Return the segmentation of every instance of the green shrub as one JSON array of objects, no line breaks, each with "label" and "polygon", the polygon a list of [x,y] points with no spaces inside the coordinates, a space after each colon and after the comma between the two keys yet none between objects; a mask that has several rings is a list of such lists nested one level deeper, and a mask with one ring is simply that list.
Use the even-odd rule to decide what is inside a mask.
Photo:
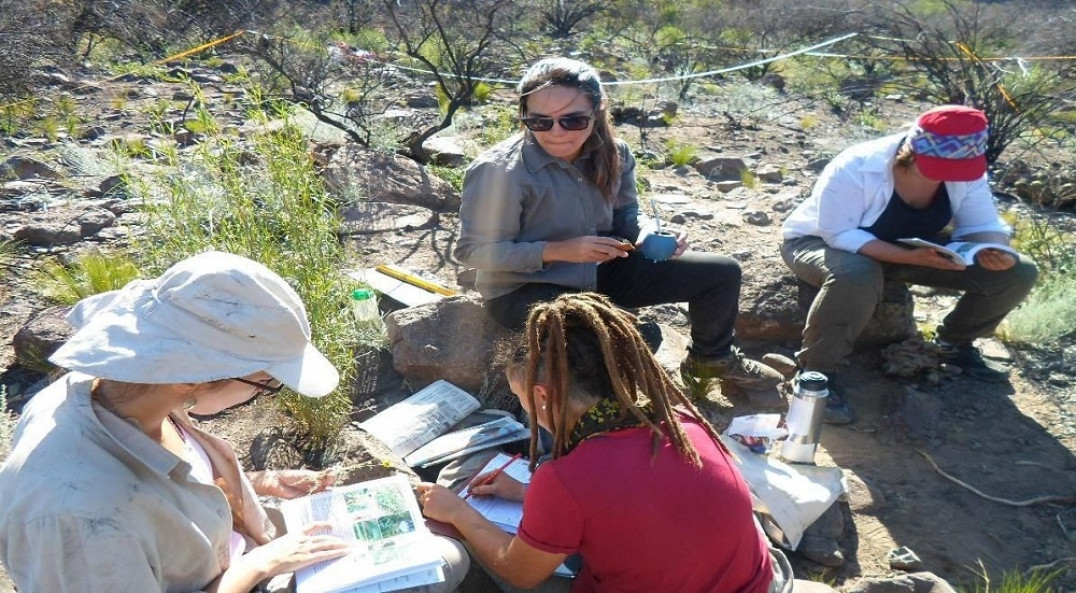
[{"label": "green shrub", "polygon": [[473,100],[477,103],[486,103],[491,99],[493,91],[493,87],[485,82],[477,82],[473,91]]},{"label": "green shrub", "polygon": [[39,283],[43,295],[57,304],[72,305],[86,297],[121,288],[131,281],[141,276],[140,270],[133,260],[123,254],[96,252],[85,253],[71,263],[66,265],[55,259],[45,259],[38,273]]},{"label": "green shrub", "polygon": [[520,128],[517,107],[513,104],[506,104],[499,103],[486,106],[480,110],[465,112],[457,115],[455,125],[462,130],[476,130],[481,147],[486,148],[495,144],[517,132]]},{"label": "green shrub", "polygon": [[13,136],[24,129],[29,121],[36,116],[37,108],[36,100],[32,98],[0,106],[0,135],[9,136]]},{"label": "green shrub", "polygon": [[1003,573],[998,583],[992,583],[990,577],[984,569],[979,575],[981,580],[975,584],[974,588],[960,588],[961,593],[1053,593],[1058,590],[1053,587],[1053,583],[1063,571],[1061,570],[1050,572],[1043,570],[1034,570],[1027,573],[1023,573],[1012,571]]},{"label": "green shrub", "polygon": [[[360,335],[346,303],[356,283],[342,273],[345,254],[337,235],[341,223],[335,202],[330,198],[316,170],[304,135],[292,125],[286,125],[277,131],[253,137],[242,143],[225,134],[208,137],[189,154],[170,153],[172,172],[159,178],[132,177],[127,181],[146,195],[165,195],[163,203],[147,211],[146,232],[136,246],[148,270],[157,274],[180,259],[213,248],[249,257],[276,271],[294,287],[307,307],[315,343],[342,374],[341,388],[326,398],[312,399],[285,392],[276,399],[312,448],[319,449],[329,444],[347,420],[351,404],[348,391],[353,375],[353,351],[357,343],[368,347],[372,337]],[[383,336],[377,336],[375,347],[384,343]],[[183,176],[174,174],[176,167],[183,169]],[[286,113],[271,114],[286,119]]]},{"label": "green shrub", "polygon": [[439,114],[443,116],[446,115],[451,102],[451,98],[440,85],[435,88],[435,97],[437,98]]},{"label": "green shrub", "polygon": [[4,268],[9,267],[11,262],[14,258],[18,250],[19,243],[11,240],[0,240],[0,268]]},{"label": "green shrub", "polygon": [[37,131],[51,142],[55,142],[59,139],[60,121],[54,116],[50,115],[43,118],[37,122]]},{"label": "green shrub", "polygon": [[1001,336],[1005,341],[1030,344],[1049,342],[1071,335],[1076,331],[1076,279],[1056,275],[1047,277],[1045,282],[1037,286],[1022,306],[1009,314],[1000,330]]},{"label": "green shrub", "polygon": [[886,131],[887,126],[884,120],[878,115],[873,113],[863,112],[856,116],[855,120],[859,125],[881,131]]},{"label": "green shrub", "polygon": [[673,140],[669,140],[665,143],[668,153],[668,157],[674,166],[680,167],[689,165],[698,159],[698,148],[692,145]]},{"label": "green shrub", "polygon": [[462,191],[462,188],[465,169],[460,167],[453,167],[433,165],[428,165],[427,168],[432,175],[450,183],[454,189],[458,192]]},{"label": "green shrub", "polygon": [[121,159],[132,159],[136,158],[145,159],[152,159],[156,156],[155,152],[144,139],[137,137],[132,137],[128,138],[115,138],[110,141],[110,147],[117,157]]},{"label": "green shrub", "polygon": [[757,189],[760,184],[759,180],[756,174],[749,169],[743,169],[741,172],[741,181],[744,187],[751,189]]},{"label": "green shrub", "polygon": [[1012,246],[1032,259],[1041,267],[1044,273],[1039,279],[1044,282],[1049,275],[1066,275],[1076,270],[1076,238],[1056,225],[1051,223],[1050,219],[1042,217],[1019,218],[1012,215],[1003,215],[1004,220],[1013,228]]},{"label": "green shrub", "polygon": [[1002,338],[1012,342],[1032,343],[1053,341],[1076,332],[1076,274],[1076,242],[1070,235],[1041,217],[1022,219],[1006,216],[1006,220],[1014,227],[1012,246],[1034,260],[1040,266],[1040,275],[1038,284],[1027,300],[1007,317],[1000,331]]}]

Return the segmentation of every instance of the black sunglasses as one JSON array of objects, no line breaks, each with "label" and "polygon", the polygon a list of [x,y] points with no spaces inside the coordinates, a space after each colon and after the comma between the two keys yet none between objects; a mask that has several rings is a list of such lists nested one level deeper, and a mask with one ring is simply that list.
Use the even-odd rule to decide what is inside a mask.
[{"label": "black sunglasses", "polygon": [[[251,381],[243,378],[232,378],[232,380],[255,387],[259,390],[256,395],[274,395],[280,392],[284,387],[283,383],[276,380],[277,379],[269,378],[262,382]],[[271,384],[276,381],[275,385]]]},{"label": "black sunglasses", "polygon": [[542,116],[521,117],[522,122],[530,131],[543,132],[551,130],[555,122],[559,124],[562,129],[569,131],[579,131],[587,128],[593,118],[593,113],[585,115],[571,115],[558,118]]}]

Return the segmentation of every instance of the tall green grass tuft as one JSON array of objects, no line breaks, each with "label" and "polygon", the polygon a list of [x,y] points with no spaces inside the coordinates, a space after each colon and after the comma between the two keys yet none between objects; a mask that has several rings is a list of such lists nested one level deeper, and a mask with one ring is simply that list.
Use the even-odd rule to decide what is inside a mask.
[{"label": "tall green grass tuft", "polygon": [[689,165],[698,160],[698,149],[693,145],[670,139],[665,142],[665,147],[668,152],[668,158],[672,165],[676,167],[681,167]]},{"label": "tall green grass tuft", "polygon": [[0,268],[5,268],[10,266],[11,262],[15,257],[18,251],[19,244],[17,241],[9,240],[0,240]]},{"label": "tall green grass tuft", "polygon": [[66,264],[56,259],[46,259],[36,273],[41,291],[45,297],[60,305],[72,305],[85,297],[121,288],[132,280],[141,277],[141,272],[133,260],[125,254],[109,253],[94,251],[83,254],[71,263]]},{"label": "tall green grass tuft", "polygon": [[[285,392],[276,399],[284,412],[292,417],[297,429],[313,449],[327,446],[347,420],[351,403],[347,391],[353,374],[352,349],[362,339],[368,345],[372,337],[359,335],[346,304],[355,283],[341,272],[345,253],[337,234],[340,224],[336,203],[330,198],[317,172],[304,135],[289,123],[278,130],[241,141],[226,134],[208,136],[191,154],[168,153],[171,174],[156,179],[132,178],[130,184],[143,183],[143,195],[162,196],[158,206],[149,208],[146,233],[138,245],[147,269],[157,274],[182,258],[214,248],[249,257],[276,271],[296,289],[308,309],[315,345],[326,354],[342,374],[341,388],[326,398],[312,399]],[[288,119],[285,111],[272,114],[253,114],[265,119],[271,115]]]},{"label": "tall green grass tuft", "polygon": [[1038,284],[1027,300],[1007,317],[1000,330],[1001,337],[1009,342],[1028,343],[1039,343],[1050,342],[1069,336],[1076,335],[1076,249],[1076,240],[1045,218],[1009,219],[1014,229],[1013,246],[1036,261],[1040,268],[1040,276]]},{"label": "tall green grass tuft", "polygon": [[1006,572],[1001,575],[999,582],[993,583],[989,575],[984,568],[980,567],[982,571],[978,573],[980,579],[973,588],[960,588],[961,593],[1053,593],[1060,590],[1054,588],[1053,583],[1061,574],[1063,570],[1050,571],[1038,569],[1026,573],[1014,572]]}]

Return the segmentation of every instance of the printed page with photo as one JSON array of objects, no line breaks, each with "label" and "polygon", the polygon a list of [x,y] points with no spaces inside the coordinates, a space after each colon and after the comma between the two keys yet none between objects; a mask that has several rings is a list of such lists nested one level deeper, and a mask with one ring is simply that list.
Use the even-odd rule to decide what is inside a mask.
[{"label": "printed page with photo", "polygon": [[280,508],[288,531],[299,530],[312,522],[327,521],[333,525],[332,534],[352,543],[352,552],[344,557],[304,568],[296,572],[296,593],[333,593],[367,591],[387,591],[445,580],[441,570],[442,558],[432,550],[433,535],[425,525],[407,477],[397,475],[386,478],[348,485],[314,495],[283,501]]}]

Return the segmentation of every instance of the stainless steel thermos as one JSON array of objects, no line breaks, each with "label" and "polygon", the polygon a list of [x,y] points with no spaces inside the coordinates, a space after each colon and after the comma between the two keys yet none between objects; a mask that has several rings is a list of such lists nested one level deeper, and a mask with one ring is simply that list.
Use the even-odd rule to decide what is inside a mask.
[{"label": "stainless steel thermos", "polygon": [[800,373],[795,382],[789,409],[786,418],[786,425],[789,433],[780,450],[780,457],[786,461],[796,463],[813,463],[815,454],[820,438],[822,421],[828,394],[828,378],[821,373],[813,371]]}]

